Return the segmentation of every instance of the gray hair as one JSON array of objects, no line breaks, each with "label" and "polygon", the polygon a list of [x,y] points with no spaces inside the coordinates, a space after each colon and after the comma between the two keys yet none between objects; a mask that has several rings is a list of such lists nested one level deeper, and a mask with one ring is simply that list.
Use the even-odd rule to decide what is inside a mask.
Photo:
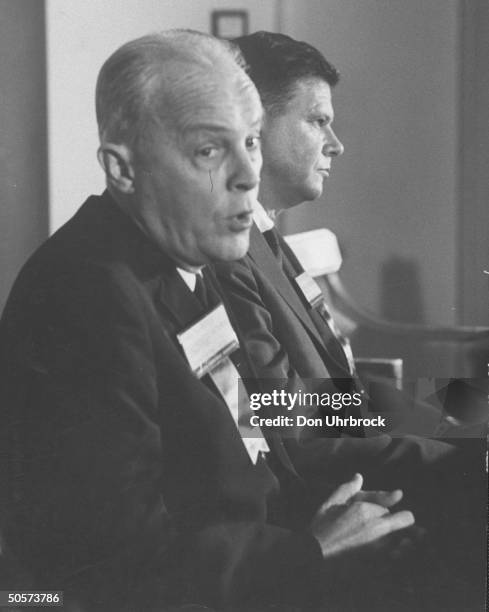
[{"label": "gray hair", "polygon": [[217,62],[233,65],[247,79],[244,69],[245,65],[239,49],[226,42],[196,31],[181,29],[176,29],[147,35],[124,44],[109,57],[101,68],[96,84],[96,113],[101,143],[124,143],[134,147],[143,136],[149,123],[155,120],[164,121],[164,115],[178,99],[178,91],[181,84],[189,80],[188,73],[196,73],[204,79],[214,72]]}]

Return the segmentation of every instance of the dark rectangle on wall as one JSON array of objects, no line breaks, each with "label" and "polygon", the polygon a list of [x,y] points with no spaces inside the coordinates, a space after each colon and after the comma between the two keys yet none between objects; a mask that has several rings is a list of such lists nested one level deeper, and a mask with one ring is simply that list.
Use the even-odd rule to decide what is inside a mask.
[{"label": "dark rectangle on wall", "polygon": [[249,21],[248,12],[244,10],[218,10],[211,13],[211,32],[213,36],[225,39],[231,39],[246,35],[249,33]]}]

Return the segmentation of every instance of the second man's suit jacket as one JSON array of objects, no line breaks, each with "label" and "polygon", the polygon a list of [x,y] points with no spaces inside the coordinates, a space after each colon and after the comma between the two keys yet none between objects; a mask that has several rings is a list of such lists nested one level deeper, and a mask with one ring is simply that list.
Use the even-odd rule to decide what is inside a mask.
[{"label": "second man's suit jacket", "polygon": [[[348,381],[347,363],[339,345],[329,351],[331,334],[325,322],[313,317],[291,282],[291,276],[299,274],[302,269],[292,254],[287,265],[282,267],[258,228],[254,226],[251,233],[250,249],[246,257],[236,262],[222,263],[215,266],[217,276],[240,327],[242,336],[259,376],[290,380],[291,387],[296,386],[301,379],[311,379],[321,388],[321,379],[342,376],[342,382]],[[310,442],[296,454],[297,447],[289,446],[296,465],[307,479],[313,473],[320,479],[323,474],[342,480],[358,470],[368,475],[366,488],[402,487],[413,494],[411,498],[422,515],[426,500],[432,495],[436,498],[435,487],[421,496],[414,485],[418,468],[435,483],[437,478],[429,466],[440,458],[457,454],[452,446],[440,441],[411,436],[392,438],[379,430],[378,434],[368,438],[345,437]],[[291,274],[287,277],[284,268]]]},{"label": "second man's suit jacket", "polygon": [[268,244],[254,224],[251,233],[249,253],[245,258],[236,262],[224,263],[215,266],[218,278],[246,335],[248,349],[259,371],[266,373],[269,369],[278,378],[280,374],[286,377],[291,371],[296,371],[303,379],[315,379],[336,378],[351,379],[346,358],[340,347],[333,351],[326,346],[325,337],[332,334],[317,317],[313,317],[279,264]]}]

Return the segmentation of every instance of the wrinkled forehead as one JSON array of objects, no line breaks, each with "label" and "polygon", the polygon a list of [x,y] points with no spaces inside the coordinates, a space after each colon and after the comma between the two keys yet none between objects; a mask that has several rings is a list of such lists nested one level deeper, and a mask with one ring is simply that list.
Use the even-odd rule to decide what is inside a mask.
[{"label": "wrinkled forehead", "polygon": [[222,119],[225,115],[230,121],[233,116],[240,123],[254,123],[261,118],[262,110],[260,98],[254,85],[242,68],[230,61],[221,61],[213,64],[185,62],[173,63],[166,75],[162,95],[163,106],[158,113],[161,121],[169,123],[178,130],[184,130],[195,123],[206,123]]}]

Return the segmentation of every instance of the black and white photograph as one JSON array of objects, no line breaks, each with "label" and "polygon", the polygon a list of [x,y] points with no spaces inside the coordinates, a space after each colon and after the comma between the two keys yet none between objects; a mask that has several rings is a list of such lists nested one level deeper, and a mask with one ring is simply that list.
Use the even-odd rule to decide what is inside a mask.
[{"label": "black and white photograph", "polygon": [[0,611],[60,609],[69,612],[483,612],[487,609],[488,511],[489,328],[489,0],[0,0]]}]

